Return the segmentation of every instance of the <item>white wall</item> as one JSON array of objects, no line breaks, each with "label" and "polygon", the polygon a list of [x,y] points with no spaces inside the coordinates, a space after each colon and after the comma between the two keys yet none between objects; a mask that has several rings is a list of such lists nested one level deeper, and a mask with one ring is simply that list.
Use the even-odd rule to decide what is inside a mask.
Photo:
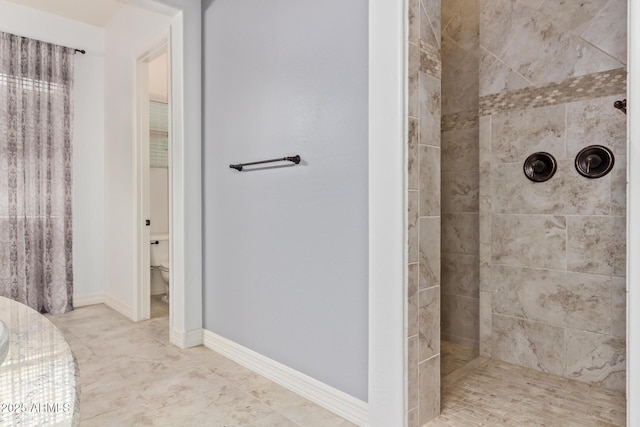
[{"label": "white wall", "polygon": [[165,103],[168,102],[168,55],[166,51],[148,63],[149,87],[149,95],[151,100]]},{"label": "white wall", "polygon": [[134,281],[135,245],[133,175],[133,140],[134,124],[133,120],[135,73],[136,58],[157,43],[168,30],[171,18],[125,4],[105,27],[105,127],[105,206],[106,260],[107,258],[105,292],[109,301],[116,304],[122,311],[131,312],[136,288]]},{"label": "white wall", "polygon": [[[368,183],[367,179],[368,111],[368,1],[219,0],[203,2],[204,100],[203,174],[204,178],[204,328],[365,401],[368,393]],[[240,173],[229,168],[229,164],[277,157],[299,153],[304,161],[299,166]]]},{"label": "white wall", "polygon": [[0,31],[7,32],[44,41],[87,50],[86,55],[77,54],[75,58],[75,79],[74,102],[75,106],[73,152],[73,238],[74,298],[77,305],[91,301],[94,295],[103,293],[105,268],[104,257],[104,55],[104,33],[103,29],[37,10],[0,0]]}]

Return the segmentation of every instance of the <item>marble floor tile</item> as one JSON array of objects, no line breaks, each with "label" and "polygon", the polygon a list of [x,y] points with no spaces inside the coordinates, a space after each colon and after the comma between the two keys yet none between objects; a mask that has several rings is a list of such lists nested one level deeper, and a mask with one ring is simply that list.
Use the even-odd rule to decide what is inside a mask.
[{"label": "marble floor tile", "polygon": [[151,307],[152,319],[140,322],[132,322],[104,305],[82,307],[63,315],[47,316],[63,333],[70,344],[78,362],[81,389],[80,414],[80,426],[179,426],[184,427],[195,426],[225,427],[236,426],[273,427],[353,426],[353,424],[213,351],[201,346],[182,350],[169,343],[168,305],[153,297]]}]

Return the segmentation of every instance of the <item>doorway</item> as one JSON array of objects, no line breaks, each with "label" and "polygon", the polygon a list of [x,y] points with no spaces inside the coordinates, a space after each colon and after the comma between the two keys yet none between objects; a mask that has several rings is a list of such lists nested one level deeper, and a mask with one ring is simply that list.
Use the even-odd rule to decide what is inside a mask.
[{"label": "doorway", "polygon": [[137,58],[136,131],[136,180],[137,184],[136,199],[137,248],[136,295],[135,320],[145,320],[154,317],[169,317],[170,289],[169,285],[171,246],[170,208],[171,204],[171,155],[171,120],[170,73],[169,60],[170,56],[169,37],[165,36]]}]

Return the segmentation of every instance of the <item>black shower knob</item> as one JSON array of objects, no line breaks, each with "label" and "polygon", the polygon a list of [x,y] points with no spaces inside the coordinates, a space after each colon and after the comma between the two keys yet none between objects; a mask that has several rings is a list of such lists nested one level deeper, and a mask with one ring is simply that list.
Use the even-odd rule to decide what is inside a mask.
[{"label": "black shower knob", "polygon": [[524,162],[523,168],[525,176],[530,180],[534,182],[543,182],[549,180],[556,173],[557,165],[555,158],[551,154],[544,152],[537,152],[530,155]]},{"label": "black shower knob", "polygon": [[599,178],[604,176],[610,172],[614,166],[615,160],[614,156],[611,150],[606,147],[598,145],[592,145],[581,150],[577,155],[575,161],[576,170],[583,176],[589,178]]}]

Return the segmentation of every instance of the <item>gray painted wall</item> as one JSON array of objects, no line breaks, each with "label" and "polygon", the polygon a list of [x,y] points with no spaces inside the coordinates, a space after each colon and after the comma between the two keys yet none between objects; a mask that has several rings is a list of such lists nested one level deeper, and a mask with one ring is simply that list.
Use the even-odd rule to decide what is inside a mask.
[{"label": "gray painted wall", "polygon": [[[205,0],[203,6],[204,99],[203,124],[204,274],[204,324],[205,328],[365,401],[368,393],[368,179],[368,0],[341,1],[279,0]],[[302,155],[302,165],[240,173],[227,167],[231,164],[295,154]]]}]

